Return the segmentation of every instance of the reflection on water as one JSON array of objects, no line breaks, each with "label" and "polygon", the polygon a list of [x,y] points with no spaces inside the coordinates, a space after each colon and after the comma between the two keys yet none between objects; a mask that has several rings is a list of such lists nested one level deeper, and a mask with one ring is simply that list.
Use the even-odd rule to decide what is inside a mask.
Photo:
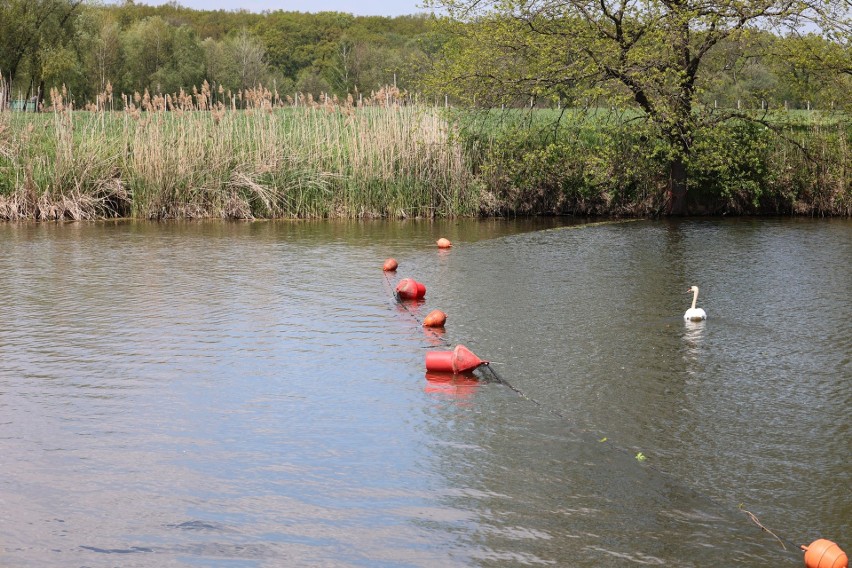
[{"label": "reflection on water", "polygon": [[[752,220],[606,223],[564,227],[552,221],[365,222],[0,225],[0,465],[0,564],[12,566],[515,566],[520,564],[578,566],[799,566],[802,554],[786,552],[737,510],[741,502],[781,536],[804,544],[822,535],[850,548],[848,450],[852,324],[841,313],[852,290],[852,249],[852,224],[846,221]],[[424,374],[424,354],[461,343],[488,360],[521,396],[483,370],[471,377]],[[392,299],[396,280],[413,276],[428,286],[425,301],[399,304]],[[684,289],[697,283],[710,320],[684,323]],[[450,314],[445,330],[423,329],[421,319],[435,307]],[[396,275],[383,274],[380,265],[390,255],[401,263]],[[441,251],[434,244],[439,235],[452,240],[455,248]]]},{"label": "reflection on water", "polygon": [[706,325],[706,319],[699,321],[684,321],[684,344],[686,348],[684,356],[684,364],[687,370],[691,375],[699,372],[698,366],[701,364],[700,357],[701,345]]},{"label": "reflection on water", "polygon": [[426,385],[424,388],[424,392],[443,396],[460,402],[464,402],[473,397],[476,393],[481,384],[479,379],[475,377],[464,375],[454,375],[450,373],[430,372],[425,373]]}]

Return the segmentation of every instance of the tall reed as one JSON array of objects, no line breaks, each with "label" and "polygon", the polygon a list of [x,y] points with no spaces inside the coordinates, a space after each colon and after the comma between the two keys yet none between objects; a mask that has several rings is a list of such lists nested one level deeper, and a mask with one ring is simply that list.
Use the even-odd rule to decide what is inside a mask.
[{"label": "tall reed", "polygon": [[88,111],[75,110],[58,90],[52,93],[51,112],[38,115],[4,115],[0,123],[0,218],[77,219],[131,215],[144,218],[361,217],[463,215],[477,212],[478,189],[459,143],[447,122],[436,111],[424,107],[400,105],[386,93],[374,96],[389,103],[354,108],[352,101],[302,99],[300,106],[285,106],[279,96],[259,87],[216,102],[206,85],[201,90],[159,97],[146,93],[123,98],[123,111],[110,112],[112,97],[102,96]]}]

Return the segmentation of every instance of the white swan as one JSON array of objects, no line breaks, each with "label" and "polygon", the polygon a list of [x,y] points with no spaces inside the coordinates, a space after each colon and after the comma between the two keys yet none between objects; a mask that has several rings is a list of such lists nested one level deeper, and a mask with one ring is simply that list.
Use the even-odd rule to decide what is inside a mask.
[{"label": "white swan", "polygon": [[699,290],[697,286],[692,286],[686,291],[694,293],[691,308],[686,311],[684,315],[684,320],[691,321],[698,321],[705,320],[707,316],[704,310],[700,308],[696,308],[697,299]]}]

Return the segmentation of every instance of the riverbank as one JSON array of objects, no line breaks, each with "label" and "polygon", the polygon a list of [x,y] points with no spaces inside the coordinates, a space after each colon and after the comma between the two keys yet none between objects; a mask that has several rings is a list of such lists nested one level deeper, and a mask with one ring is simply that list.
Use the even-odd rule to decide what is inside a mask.
[{"label": "riverbank", "polygon": [[[483,186],[488,188],[498,209],[505,212],[644,217],[662,215],[668,203],[668,159],[672,150],[655,126],[637,112],[602,109],[580,110],[539,110],[532,112],[461,112],[454,118],[461,128]],[[705,124],[695,127],[688,165],[690,215],[771,215],[852,216],[852,121],[847,114],[789,111],[719,112],[717,117],[704,115]]]},{"label": "riverbank", "polygon": [[[0,218],[44,220],[116,218],[385,218],[563,214],[605,216],[653,216],[664,210],[667,197],[663,163],[666,149],[653,141],[658,139],[641,120],[611,112],[562,114],[559,128],[552,128],[553,111],[476,114],[469,112],[452,114],[431,106],[386,104],[363,107],[332,101],[280,107],[257,95],[245,110],[218,105],[200,111],[189,95],[182,105],[140,101],[116,112],[73,110],[57,98],[52,111],[38,114],[0,112]],[[774,214],[848,216],[852,213],[851,158],[852,124],[844,114],[827,118],[812,113],[807,116],[772,117],[774,128],[739,120],[699,131],[690,173],[692,214]]]}]

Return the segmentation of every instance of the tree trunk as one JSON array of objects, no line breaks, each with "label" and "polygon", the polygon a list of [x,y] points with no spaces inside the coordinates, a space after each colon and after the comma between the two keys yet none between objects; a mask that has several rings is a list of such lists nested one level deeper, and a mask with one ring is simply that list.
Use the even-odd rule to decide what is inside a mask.
[{"label": "tree trunk", "polygon": [[688,214],[687,205],[687,173],[685,161],[682,157],[675,157],[670,165],[670,175],[668,193],[668,201],[667,214],[674,216],[682,216]]}]

